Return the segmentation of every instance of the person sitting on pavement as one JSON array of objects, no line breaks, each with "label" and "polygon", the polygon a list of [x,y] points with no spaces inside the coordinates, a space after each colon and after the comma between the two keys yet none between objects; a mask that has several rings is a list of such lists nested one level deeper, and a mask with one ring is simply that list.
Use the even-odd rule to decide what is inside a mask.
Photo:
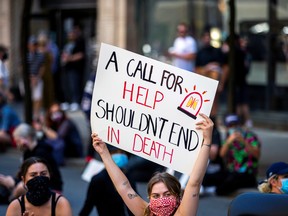
[{"label": "person sitting on pavement", "polygon": [[[29,124],[25,123],[21,123],[13,132],[13,138],[14,138],[18,148],[23,152],[23,161],[31,157],[37,157],[44,158],[49,164],[51,168],[51,189],[60,193],[63,189],[63,185],[62,176],[60,172],[59,168],[54,158],[52,153],[52,149],[49,145],[44,142],[37,141],[37,137],[34,129]],[[16,175],[15,177],[8,175],[0,175],[0,184],[6,187],[10,192],[9,196],[9,200],[13,200],[12,199],[26,193],[26,191],[23,186],[23,182],[20,176]]]},{"label": "person sitting on pavement", "polygon": [[148,183],[148,187],[147,189],[150,202],[148,203],[138,195],[132,187],[124,173],[121,170],[114,162],[110,154],[106,145],[96,133],[92,133],[93,145],[94,149],[98,152],[115,187],[127,206],[134,215],[163,215],[168,216],[175,215],[196,215],[199,201],[199,192],[201,185],[207,166],[212,139],[211,139],[213,127],[213,123],[210,118],[203,114],[199,114],[203,119],[196,123],[196,129],[203,131],[203,140],[199,155],[194,166],[187,184],[184,191],[183,198],[181,195],[182,193],[181,186],[177,178],[165,172],[155,174]]},{"label": "person sitting on pavement", "polygon": [[64,148],[62,151],[65,157],[83,157],[83,145],[81,136],[79,131],[75,124],[66,114],[60,107],[59,103],[53,103],[50,107],[46,114],[45,121],[45,125],[43,129],[45,135],[53,147],[59,150],[56,151],[60,151],[56,145],[61,145],[64,140]]},{"label": "person sitting on pavement", "polygon": [[267,169],[266,174],[266,179],[263,181],[259,182],[258,189],[260,192],[265,193],[284,194],[288,194],[288,164],[284,162],[275,162]]},{"label": "person sitting on pavement", "polygon": [[[37,141],[46,143],[51,146],[53,155],[56,161],[59,166],[63,166],[65,164],[64,147],[65,147],[64,140],[60,138],[52,139],[47,138],[46,134],[48,130],[48,129],[45,128],[45,123],[44,116],[41,118],[39,118],[32,121],[32,126],[34,129],[36,133],[37,139]],[[46,132],[46,133],[44,132],[45,130]]]},{"label": "person sitting on pavement", "polygon": [[[108,174],[106,169],[104,169],[92,177],[87,190],[86,197],[84,204],[78,216],[89,216],[93,208],[96,207],[97,212],[99,216],[115,215],[124,216],[126,211],[126,207],[123,201],[120,196],[117,192]],[[120,149],[110,145],[109,144],[108,148],[113,160],[119,168],[123,169],[127,165],[129,160],[128,153]],[[126,173],[131,184],[135,188],[135,183],[129,177],[129,173]],[[128,209],[128,214],[132,216],[133,215]],[[113,208],[110,207],[113,206]]]},{"label": "person sitting on pavement", "polygon": [[19,125],[21,121],[20,118],[14,109],[7,103],[6,98],[6,97],[2,91],[0,91],[0,151],[4,152],[7,148],[9,146],[16,146],[12,136],[12,134],[15,128]]},{"label": "person sitting on pavement", "polygon": [[40,215],[45,216],[52,215],[59,215],[72,216],[72,210],[69,201],[62,195],[58,193],[53,192],[50,187],[50,183],[51,171],[49,168],[49,164],[43,159],[35,157],[30,157],[24,161],[22,165],[20,170],[20,174],[26,189],[27,189],[27,193],[13,200],[9,205],[6,212],[6,216],[27,216]]},{"label": "person sitting on pavement", "polygon": [[223,159],[226,166],[226,172],[221,175],[222,181],[216,187],[216,194],[223,196],[228,195],[234,192],[239,189],[244,188],[250,188],[257,187],[257,181],[258,167],[261,149],[261,143],[255,133],[241,126],[239,117],[234,114],[230,114],[225,117],[225,123],[227,131],[227,136],[224,142],[221,147],[220,155]]}]

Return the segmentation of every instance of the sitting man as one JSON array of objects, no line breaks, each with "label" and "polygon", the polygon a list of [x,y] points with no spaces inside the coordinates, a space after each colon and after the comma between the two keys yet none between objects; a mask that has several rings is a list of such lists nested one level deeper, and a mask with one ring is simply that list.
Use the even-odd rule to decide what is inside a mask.
[{"label": "sitting man", "polygon": [[255,187],[256,189],[257,183],[258,163],[259,161],[261,144],[256,134],[242,127],[241,127],[239,119],[237,115],[232,114],[225,117],[225,124],[227,128],[227,135],[225,140],[221,147],[220,154],[226,165],[226,170],[222,176],[222,180],[216,187],[216,195],[228,195],[234,192],[238,189],[242,188]]},{"label": "sitting man", "polygon": [[[86,197],[84,204],[78,216],[86,216],[90,215],[91,211],[95,206],[99,216],[114,215],[126,215],[125,212],[127,211],[129,215],[134,215],[127,209],[126,209],[125,205],[119,194],[117,192],[115,187],[106,170],[107,169],[103,169],[102,171],[92,177],[87,190]],[[112,158],[119,168],[123,169],[127,165],[129,160],[126,152],[111,145],[108,145],[108,148],[112,156]],[[128,175],[130,181],[135,189],[135,182],[131,179],[130,179]]]}]

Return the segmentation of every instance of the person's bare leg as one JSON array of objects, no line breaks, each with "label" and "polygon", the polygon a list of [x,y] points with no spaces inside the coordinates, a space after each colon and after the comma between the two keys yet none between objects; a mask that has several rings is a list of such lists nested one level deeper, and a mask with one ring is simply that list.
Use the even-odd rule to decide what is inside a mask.
[{"label": "person's bare leg", "polygon": [[40,100],[36,100],[34,101],[33,102],[33,117],[34,119],[40,117],[40,114],[42,106],[42,101]]}]

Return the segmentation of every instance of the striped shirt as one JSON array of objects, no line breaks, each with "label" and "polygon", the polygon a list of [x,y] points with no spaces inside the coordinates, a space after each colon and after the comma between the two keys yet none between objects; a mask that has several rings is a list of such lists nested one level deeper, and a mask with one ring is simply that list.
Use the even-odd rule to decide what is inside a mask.
[{"label": "striped shirt", "polygon": [[27,61],[29,66],[29,73],[32,75],[38,75],[41,67],[43,65],[44,61],[44,55],[41,53],[37,52],[31,53],[33,52],[29,52],[27,57]]}]

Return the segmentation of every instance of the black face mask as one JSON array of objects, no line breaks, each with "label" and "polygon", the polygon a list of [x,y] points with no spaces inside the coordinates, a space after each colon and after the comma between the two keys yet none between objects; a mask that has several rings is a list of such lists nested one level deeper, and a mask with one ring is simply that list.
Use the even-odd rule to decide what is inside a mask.
[{"label": "black face mask", "polygon": [[40,206],[47,202],[50,198],[51,197],[50,180],[48,177],[44,176],[37,176],[32,179],[28,181],[26,185],[28,189],[27,194],[26,192],[26,197],[29,202],[35,206]]}]

